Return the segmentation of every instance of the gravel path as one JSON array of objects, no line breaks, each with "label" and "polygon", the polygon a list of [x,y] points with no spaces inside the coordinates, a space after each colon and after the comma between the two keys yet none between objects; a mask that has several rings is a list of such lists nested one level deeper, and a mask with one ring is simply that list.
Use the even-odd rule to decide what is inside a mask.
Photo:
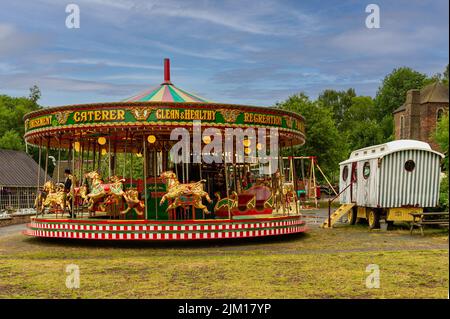
[{"label": "gravel path", "polygon": [[9,235],[13,235],[21,232],[26,229],[26,225],[25,223],[23,224],[19,224],[1,227],[0,228],[0,237],[8,236]]}]

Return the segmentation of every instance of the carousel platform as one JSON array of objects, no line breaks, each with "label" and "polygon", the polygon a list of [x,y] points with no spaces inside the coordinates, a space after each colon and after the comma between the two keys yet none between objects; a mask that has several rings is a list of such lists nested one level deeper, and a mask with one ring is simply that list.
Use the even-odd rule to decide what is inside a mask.
[{"label": "carousel platform", "polygon": [[24,232],[25,235],[37,237],[52,238],[103,240],[141,240],[154,241],[201,240],[277,236],[306,232],[307,228],[300,215],[282,216],[239,216],[239,219],[212,219],[190,220],[121,220],[76,218],[78,219],[60,218],[61,219],[43,217],[33,218]]}]

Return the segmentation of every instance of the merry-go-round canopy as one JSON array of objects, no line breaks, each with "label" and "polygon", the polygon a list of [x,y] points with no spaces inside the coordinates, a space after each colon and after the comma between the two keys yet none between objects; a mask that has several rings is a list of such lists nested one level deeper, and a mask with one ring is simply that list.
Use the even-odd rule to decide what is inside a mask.
[{"label": "merry-go-round canopy", "polygon": [[175,86],[170,80],[169,60],[165,59],[164,82],[158,86],[144,91],[119,102],[95,103],[48,107],[24,115],[25,127],[25,140],[28,144],[67,149],[76,141],[89,143],[95,141],[102,136],[108,137],[114,141],[114,146],[119,152],[124,150],[124,146],[129,139],[151,133],[156,136],[158,141],[164,140],[169,141],[171,130],[177,127],[184,127],[192,131],[192,122],[199,119],[203,128],[213,127],[223,130],[227,128],[263,128],[268,129],[277,127],[279,134],[279,143],[280,147],[305,144],[304,118],[296,113],[271,107],[265,107],[220,103],[213,102]]}]

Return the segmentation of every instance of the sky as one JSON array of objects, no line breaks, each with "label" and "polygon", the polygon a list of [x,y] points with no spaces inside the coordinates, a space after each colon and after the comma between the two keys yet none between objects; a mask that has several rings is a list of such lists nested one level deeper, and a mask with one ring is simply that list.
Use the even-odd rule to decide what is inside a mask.
[{"label": "sky", "polygon": [[[141,91],[155,86],[163,82],[163,58],[171,58],[171,80],[178,87],[216,102],[270,106],[302,91],[314,99],[325,89],[343,90],[354,87],[359,95],[374,96],[383,78],[395,68],[406,66],[429,75],[442,73],[449,60],[449,2],[445,0],[373,1],[330,1],[236,0],[224,1],[202,0],[165,1],[111,0],[24,0],[18,1],[0,0],[0,94],[27,96],[32,85],[38,85],[42,92],[41,105],[50,106],[86,103],[120,101]],[[80,9],[80,29],[66,28],[66,6],[70,3],[77,4]],[[380,28],[366,28],[366,5],[376,3],[380,9]]]}]

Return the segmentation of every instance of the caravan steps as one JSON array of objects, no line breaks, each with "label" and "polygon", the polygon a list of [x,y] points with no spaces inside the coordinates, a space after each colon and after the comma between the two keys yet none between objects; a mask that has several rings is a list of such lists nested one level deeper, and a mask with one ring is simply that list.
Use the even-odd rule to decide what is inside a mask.
[{"label": "caravan steps", "polygon": [[337,222],[355,206],[355,203],[351,203],[349,204],[344,204],[339,207],[331,216],[331,226],[328,225],[328,218],[323,222],[321,227],[324,228],[333,227],[333,225]]}]

